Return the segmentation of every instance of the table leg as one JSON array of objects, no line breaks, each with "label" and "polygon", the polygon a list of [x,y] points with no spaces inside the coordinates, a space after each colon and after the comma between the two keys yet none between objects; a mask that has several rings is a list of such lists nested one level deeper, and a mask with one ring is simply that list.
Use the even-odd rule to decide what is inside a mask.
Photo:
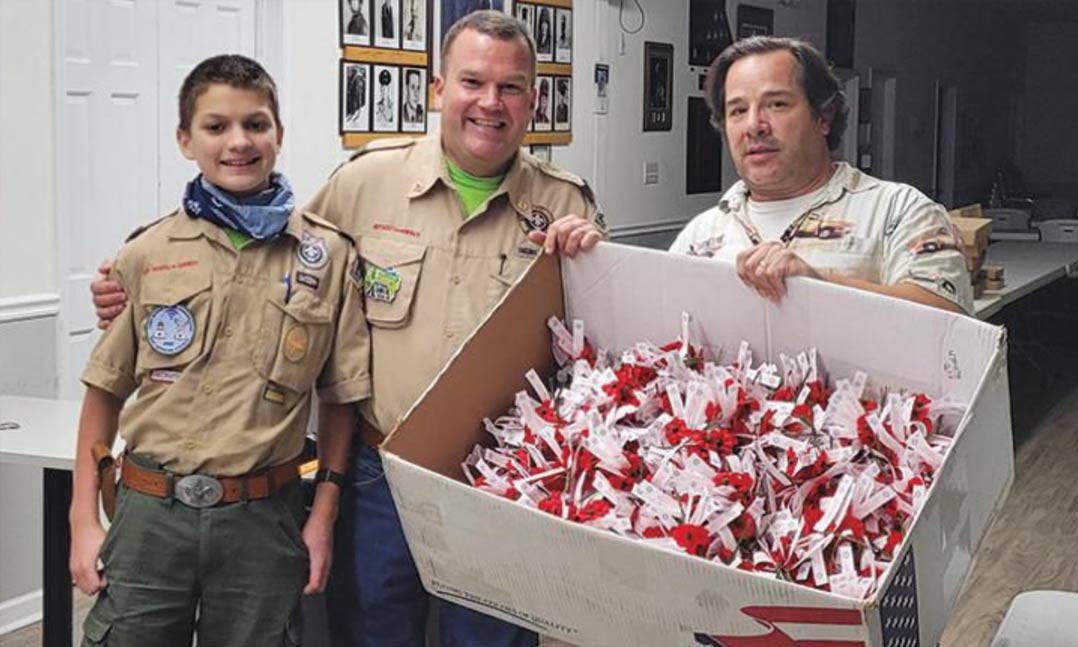
[{"label": "table leg", "polygon": [[43,647],[72,647],[72,596],[71,579],[68,563],[70,532],[68,516],[72,493],[72,473],[67,470],[44,468],[44,491],[43,620],[42,625]]}]

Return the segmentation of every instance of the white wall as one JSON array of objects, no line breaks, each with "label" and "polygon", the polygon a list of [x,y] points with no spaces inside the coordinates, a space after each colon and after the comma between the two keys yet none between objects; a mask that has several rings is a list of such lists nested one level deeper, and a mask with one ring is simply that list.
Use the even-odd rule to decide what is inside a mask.
[{"label": "white wall", "polygon": [[[4,231],[0,254],[0,392],[47,396],[55,392],[55,362],[56,254],[54,224],[54,154],[52,50],[52,3],[39,0],[0,0],[0,231]],[[0,464],[0,631],[33,619],[40,605],[41,537],[41,470]]]},{"label": "white wall", "polygon": [[0,229],[4,232],[3,251],[0,255],[0,303],[6,298],[55,292],[54,178],[53,155],[54,151],[52,61],[52,3],[40,0],[0,0]]}]

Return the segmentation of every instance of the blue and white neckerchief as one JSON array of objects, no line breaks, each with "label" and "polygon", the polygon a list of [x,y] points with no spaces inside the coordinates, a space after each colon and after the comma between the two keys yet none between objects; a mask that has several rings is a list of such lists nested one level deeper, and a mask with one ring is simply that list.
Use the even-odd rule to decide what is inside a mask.
[{"label": "blue and white neckerchief", "polygon": [[210,183],[200,174],[187,184],[183,200],[184,209],[191,217],[203,218],[220,226],[233,229],[255,240],[272,240],[284,230],[295,205],[293,192],[287,179],[281,173],[272,173],[270,180],[270,187],[253,195],[240,198],[228,193]]}]

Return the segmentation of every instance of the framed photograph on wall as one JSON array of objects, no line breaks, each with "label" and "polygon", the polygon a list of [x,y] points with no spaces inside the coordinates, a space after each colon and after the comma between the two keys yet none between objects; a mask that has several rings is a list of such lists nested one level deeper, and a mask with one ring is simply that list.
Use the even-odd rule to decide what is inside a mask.
[{"label": "framed photograph on wall", "polygon": [[370,128],[370,66],[365,63],[357,63],[341,60],[340,65],[340,85],[339,130],[341,134],[348,132],[368,132]]},{"label": "framed photograph on wall", "polygon": [[774,11],[771,9],[741,4],[737,10],[737,36],[739,40],[745,38],[757,35],[772,35],[774,31]]},{"label": "framed photograph on wall", "polygon": [[374,46],[381,48],[400,49],[400,0],[372,0],[375,8],[373,17],[374,25]]},{"label": "framed photograph on wall", "polygon": [[427,68],[411,67],[404,67],[403,72],[401,99],[401,132],[426,132],[427,114],[426,102],[427,98]]},{"label": "framed photograph on wall", "polygon": [[548,144],[532,144],[530,147],[530,153],[539,159],[548,163],[552,161],[552,147]]},{"label": "framed photograph on wall", "polygon": [[370,0],[338,0],[339,6],[340,43],[342,47],[347,45],[356,46],[371,46]]},{"label": "framed photograph on wall", "polygon": [[733,42],[726,12],[725,0],[690,0],[689,19],[689,65],[707,67],[728,46]]},{"label": "framed photograph on wall", "polygon": [[596,63],[594,67],[594,89],[595,101],[594,110],[595,114],[607,114],[609,106],[609,91],[610,69],[609,64],[601,63]]},{"label": "framed photograph on wall", "polygon": [[395,66],[374,65],[372,69],[373,93],[373,132],[399,132],[399,68]]},{"label": "framed photograph on wall", "polygon": [[428,42],[427,33],[428,22],[427,11],[427,0],[402,0],[401,26],[402,48],[406,50],[426,51]]},{"label": "framed photograph on wall", "polygon": [[572,59],[573,27],[573,13],[571,9],[565,9],[559,8],[555,10],[555,21],[556,25],[555,34],[555,62],[562,63],[570,63]]},{"label": "framed photograph on wall", "polygon": [[534,40],[535,40],[537,61],[542,62],[552,62],[554,58],[554,36],[553,32],[554,22],[554,8],[546,5],[536,5]]},{"label": "framed photograph on wall", "polygon": [[553,77],[547,76],[539,76],[536,80],[536,87],[537,91],[536,100],[536,107],[533,119],[533,127],[534,131],[551,131],[553,124],[552,95],[553,93]]},{"label": "framed photograph on wall", "polygon": [[668,43],[645,42],[644,70],[643,131],[668,131],[672,130],[673,56],[673,45]]},{"label": "framed photograph on wall", "polygon": [[536,6],[530,3],[520,2],[514,2],[514,13],[516,17],[524,23],[529,33],[534,35],[535,23],[535,14]]},{"label": "framed photograph on wall", "polygon": [[571,77],[558,76],[554,78],[554,131],[571,131],[571,104],[572,82]]}]

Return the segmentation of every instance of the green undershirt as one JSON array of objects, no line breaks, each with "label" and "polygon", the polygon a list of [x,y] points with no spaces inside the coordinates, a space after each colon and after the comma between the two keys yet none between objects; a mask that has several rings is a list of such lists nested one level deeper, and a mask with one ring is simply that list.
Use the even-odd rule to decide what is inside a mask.
[{"label": "green undershirt", "polygon": [[237,250],[241,250],[253,241],[253,239],[238,231],[228,227],[221,227],[224,231],[233,245]]},{"label": "green undershirt", "polygon": [[497,190],[505,176],[505,173],[491,177],[480,177],[468,173],[456,165],[451,160],[446,159],[447,166],[450,177],[460,197],[467,218],[471,217],[477,208],[482,204]]}]

